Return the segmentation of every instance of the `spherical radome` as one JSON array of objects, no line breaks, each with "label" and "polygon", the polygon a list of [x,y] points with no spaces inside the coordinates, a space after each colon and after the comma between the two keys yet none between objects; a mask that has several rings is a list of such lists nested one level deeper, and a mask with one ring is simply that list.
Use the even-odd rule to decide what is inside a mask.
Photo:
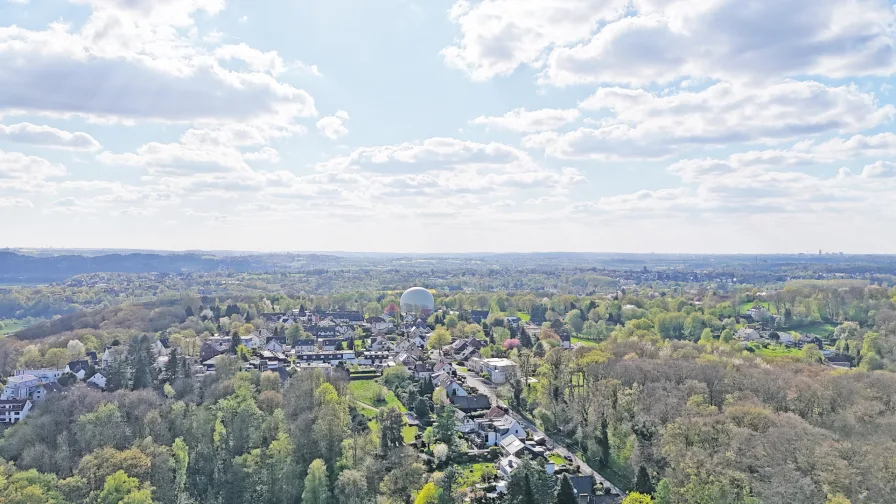
[{"label": "spherical radome", "polygon": [[400,309],[403,314],[420,314],[426,312],[432,312],[434,309],[434,296],[427,290],[420,287],[413,287],[404,292],[400,299]]}]

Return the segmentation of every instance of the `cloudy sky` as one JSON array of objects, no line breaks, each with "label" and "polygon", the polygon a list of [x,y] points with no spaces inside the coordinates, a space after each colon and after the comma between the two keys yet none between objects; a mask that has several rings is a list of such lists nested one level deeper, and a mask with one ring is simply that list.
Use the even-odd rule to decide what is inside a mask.
[{"label": "cloudy sky", "polygon": [[776,252],[829,251],[896,253],[896,51],[896,10],[889,0],[15,0],[0,0],[0,245],[13,246],[104,247],[169,249],[318,250],[435,252],[490,251]]}]

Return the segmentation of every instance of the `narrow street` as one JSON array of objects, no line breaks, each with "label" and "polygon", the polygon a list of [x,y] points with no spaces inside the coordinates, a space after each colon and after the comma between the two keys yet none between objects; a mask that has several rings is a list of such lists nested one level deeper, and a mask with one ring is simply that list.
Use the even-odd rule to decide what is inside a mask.
[{"label": "narrow street", "polygon": [[458,373],[465,378],[468,385],[478,390],[489,397],[493,405],[497,405],[507,410],[512,417],[519,421],[522,426],[534,434],[534,436],[543,436],[551,447],[568,460],[571,456],[573,463],[578,465],[582,474],[593,476],[596,481],[609,488],[616,494],[622,496],[626,496],[623,492],[601,475],[590,467],[586,462],[564,446],[556,442],[530,422],[511,409],[501,399],[497,397],[496,388],[493,384],[484,380],[474,373],[468,371]]}]

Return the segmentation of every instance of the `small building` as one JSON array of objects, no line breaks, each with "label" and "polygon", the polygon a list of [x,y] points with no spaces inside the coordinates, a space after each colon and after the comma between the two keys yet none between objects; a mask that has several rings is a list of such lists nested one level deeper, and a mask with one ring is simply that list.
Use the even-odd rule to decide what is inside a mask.
[{"label": "small building", "polygon": [[89,370],[90,365],[87,360],[78,360],[69,362],[64,369],[65,372],[74,374],[79,380],[83,380]]},{"label": "small building", "polygon": [[154,351],[157,356],[165,356],[169,355],[171,348],[170,340],[167,338],[159,338],[154,344]]},{"label": "small building", "polygon": [[281,353],[284,352],[286,345],[286,338],[277,336],[268,336],[264,349],[268,351]]},{"label": "small building", "polygon": [[470,310],[470,318],[473,323],[477,324],[481,324],[483,320],[487,320],[489,316],[490,312],[489,310]]},{"label": "small building", "polygon": [[748,328],[742,328],[737,331],[736,336],[738,340],[749,342],[757,341],[761,339],[760,333],[754,329]]},{"label": "small building", "polygon": [[25,418],[32,407],[31,401],[27,399],[2,399],[0,402],[0,423],[7,424],[13,424],[17,423]]},{"label": "small building", "polygon": [[515,362],[505,358],[488,358],[486,359],[479,359],[478,366],[480,371],[488,373],[492,382],[496,384],[503,384],[517,376],[518,366]]},{"label": "small building", "polygon": [[9,377],[6,385],[0,394],[0,400],[23,400],[28,399],[42,382],[39,378],[33,375],[27,374],[25,375],[17,375]]},{"label": "small building", "polygon": [[317,349],[315,341],[312,337],[312,339],[299,339],[295,340],[293,344],[293,348],[296,353],[309,352],[313,352]]},{"label": "small building", "polygon": [[514,471],[520,467],[521,461],[517,458],[513,456],[507,456],[499,461],[498,466],[498,471],[503,478],[509,479],[511,475]]},{"label": "small building", "polygon": [[518,438],[514,435],[509,435],[500,441],[499,446],[509,455],[515,456],[519,453],[525,449],[525,444]]},{"label": "small building", "polygon": [[106,386],[107,379],[104,375],[100,373],[95,373],[92,377],[88,379],[86,383],[88,386],[92,386],[97,388],[101,390],[105,390]]},{"label": "small building", "polygon": [[459,395],[449,396],[449,401],[453,406],[461,411],[468,413],[488,410],[491,406],[491,402],[488,396],[481,394],[477,394],[473,395]]}]

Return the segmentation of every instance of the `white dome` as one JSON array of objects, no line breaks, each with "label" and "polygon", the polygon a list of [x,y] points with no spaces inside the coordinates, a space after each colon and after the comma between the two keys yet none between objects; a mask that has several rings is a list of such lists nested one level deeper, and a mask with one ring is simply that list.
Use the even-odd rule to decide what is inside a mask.
[{"label": "white dome", "polygon": [[403,314],[419,314],[425,311],[432,312],[434,309],[434,296],[427,290],[420,287],[413,287],[404,292],[400,299],[400,309]]}]

